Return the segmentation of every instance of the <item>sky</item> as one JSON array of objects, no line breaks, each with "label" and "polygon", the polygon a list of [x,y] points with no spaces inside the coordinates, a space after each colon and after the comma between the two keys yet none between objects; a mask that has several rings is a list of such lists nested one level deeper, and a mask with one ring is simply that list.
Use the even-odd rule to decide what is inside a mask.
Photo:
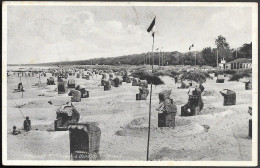
[{"label": "sky", "polygon": [[252,41],[252,12],[251,7],[210,7],[146,6],[7,6],[7,58],[8,64],[26,64],[62,61],[83,60],[94,58],[124,56],[122,55],[145,53],[152,50],[152,36],[146,31],[156,14],[154,50],[158,48],[162,51],[172,51],[187,52],[190,45],[194,43],[195,47],[191,50],[201,50],[206,47],[215,47],[214,39],[221,35],[225,37],[231,48],[236,48]]}]

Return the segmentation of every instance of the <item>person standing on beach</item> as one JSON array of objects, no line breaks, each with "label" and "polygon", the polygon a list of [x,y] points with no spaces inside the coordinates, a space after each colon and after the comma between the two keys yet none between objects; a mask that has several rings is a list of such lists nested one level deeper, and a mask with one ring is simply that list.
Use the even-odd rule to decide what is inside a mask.
[{"label": "person standing on beach", "polygon": [[175,85],[178,81],[178,79],[177,74],[174,78],[175,80]]},{"label": "person standing on beach", "polygon": [[28,116],[27,116],[25,121],[24,122],[24,130],[28,131],[26,132],[30,131],[31,127],[31,121],[30,121]]}]

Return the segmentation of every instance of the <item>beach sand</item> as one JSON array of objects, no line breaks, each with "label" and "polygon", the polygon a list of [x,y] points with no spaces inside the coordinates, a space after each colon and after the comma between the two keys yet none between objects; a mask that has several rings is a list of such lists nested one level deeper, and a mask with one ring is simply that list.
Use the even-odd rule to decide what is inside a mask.
[{"label": "beach sand", "polygon": [[[161,77],[166,85],[153,86],[152,99],[151,131],[150,148],[150,160],[194,161],[202,160],[207,161],[250,161],[252,157],[252,141],[248,137],[248,121],[251,117],[248,113],[248,107],[252,105],[252,91],[244,89],[244,83],[240,82],[231,82],[226,79],[224,83],[216,83],[216,78],[207,80],[204,84],[205,90],[202,97],[204,103],[204,107],[198,116],[181,117],[181,106],[188,102],[188,89],[178,89],[179,83],[175,84],[173,78],[167,77]],[[23,86],[26,90],[23,94],[23,99],[21,92],[14,92],[18,85],[20,79],[15,75],[10,75],[7,80],[8,85],[7,132],[7,160],[70,160],[70,150],[69,131],[54,131],[54,121],[56,118],[56,110],[67,102],[70,102],[70,98],[67,93],[58,95],[56,85],[48,86],[45,84],[49,76],[45,77],[41,76],[41,85],[34,86],[39,80],[38,76],[30,77],[22,77]],[[99,75],[88,80],[76,78],[76,84],[85,84],[90,92],[90,98],[82,98],[81,102],[74,102],[73,104],[80,113],[80,118],[79,122],[97,122],[101,130],[100,154],[102,160],[146,160],[149,107],[149,94],[147,100],[135,101],[136,95],[139,91],[137,86],[132,86],[131,83],[124,83],[117,88],[113,87],[110,91],[104,91],[103,86],[100,86],[101,76]],[[176,124],[174,128],[158,128],[158,113],[155,109],[159,103],[158,93],[172,88],[172,96],[177,106]],[[219,92],[223,89],[230,89],[236,92],[236,105],[230,106],[223,106],[223,98]],[[32,129],[29,133],[23,132],[16,136],[11,134],[14,124],[18,129],[22,129],[24,119],[18,107],[25,116],[29,116],[32,123]],[[57,84],[57,77],[54,82]],[[53,104],[48,104],[50,100]],[[148,88],[150,91],[150,84]]]}]

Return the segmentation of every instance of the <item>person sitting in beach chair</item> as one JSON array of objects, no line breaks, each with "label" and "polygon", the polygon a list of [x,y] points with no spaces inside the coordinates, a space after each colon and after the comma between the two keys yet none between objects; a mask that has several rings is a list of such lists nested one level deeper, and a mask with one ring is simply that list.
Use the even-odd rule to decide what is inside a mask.
[{"label": "person sitting in beach chair", "polygon": [[200,82],[199,87],[201,91],[202,92],[203,92],[205,88]]},{"label": "person sitting in beach chair", "polygon": [[30,121],[28,116],[27,116],[25,121],[24,122],[24,130],[28,131],[26,132],[30,131],[31,127],[31,121]]},{"label": "person sitting in beach chair", "polygon": [[21,81],[18,85],[18,87],[17,91],[21,91],[21,92],[25,91],[25,89],[22,84],[22,83]]},{"label": "person sitting in beach chair", "polygon": [[198,95],[199,93],[197,89],[198,87],[197,86],[194,88],[189,88],[188,95]]},{"label": "person sitting in beach chair", "polygon": [[187,110],[188,115],[189,114],[191,113],[191,109],[189,107]]},{"label": "person sitting in beach chair", "polygon": [[21,133],[21,132],[16,130],[16,126],[13,126],[13,130],[12,134],[15,135],[17,135]]}]

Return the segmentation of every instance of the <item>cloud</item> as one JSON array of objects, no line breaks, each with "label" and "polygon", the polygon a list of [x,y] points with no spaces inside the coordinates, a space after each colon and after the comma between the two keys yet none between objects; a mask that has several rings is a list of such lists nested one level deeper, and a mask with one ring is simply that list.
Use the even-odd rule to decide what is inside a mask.
[{"label": "cloud", "polygon": [[[32,63],[52,62],[70,60],[83,60],[93,58],[104,57],[121,56],[121,55],[138,53],[150,50],[151,46],[151,38],[143,26],[131,24],[124,24],[118,20],[115,19],[99,21],[95,19],[95,16],[90,12],[86,11],[84,12],[80,12],[65,16],[61,22],[59,23],[47,18],[41,17],[33,19],[31,22],[25,22],[24,26],[20,29],[19,29],[11,24],[9,28],[11,33],[9,36],[9,54],[18,59],[15,60],[9,59],[9,63]],[[21,55],[23,59],[19,59],[19,55]]]},{"label": "cloud", "polygon": [[251,29],[251,19],[252,21],[251,14],[247,8],[223,8],[220,10],[218,10],[210,15],[202,21],[199,29],[197,30],[196,41],[198,41],[198,49],[201,49],[208,46],[215,47],[215,43],[214,42],[216,37],[220,35],[221,35],[225,37],[230,45],[231,48],[243,45],[245,43],[250,43],[252,39],[251,34],[252,34]]},{"label": "cloud", "polygon": [[28,30],[32,29],[32,35],[36,35],[40,37],[41,39],[47,43],[54,43],[58,41],[60,37],[59,32],[59,27],[56,23],[49,19],[43,18],[39,18],[35,20],[34,21],[32,24],[28,24]]},{"label": "cloud", "polygon": [[[150,40],[149,35],[144,28],[138,25],[123,25],[120,21],[116,20],[98,21],[95,20],[94,15],[89,12],[79,13],[71,17],[66,17],[62,25],[61,29],[61,33],[66,39],[69,42],[66,48],[71,50],[75,56],[74,59],[88,59],[84,54],[96,58],[101,56],[104,57],[119,56],[123,54],[127,54],[134,53],[148,49],[148,45],[144,42]],[[72,60],[74,58],[66,57]]]},{"label": "cloud", "polygon": [[146,30],[150,23],[156,13],[157,18],[156,23],[155,48],[164,47],[164,51],[175,51],[186,52],[192,43],[196,43],[196,50],[200,50],[208,46],[214,47],[214,39],[219,35],[224,35],[232,48],[240,46],[244,43],[249,43],[252,39],[252,18],[250,8],[217,8],[171,7],[109,7],[99,8],[103,13],[96,12],[96,8],[90,7],[48,7],[44,8],[30,7],[13,7],[8,14],[8,63],[28,63],[32,59],[35,63],[71,60],[83,60],[92,58],[117,56],[141,53],[151,51],[152,47],[152,37]]}]

